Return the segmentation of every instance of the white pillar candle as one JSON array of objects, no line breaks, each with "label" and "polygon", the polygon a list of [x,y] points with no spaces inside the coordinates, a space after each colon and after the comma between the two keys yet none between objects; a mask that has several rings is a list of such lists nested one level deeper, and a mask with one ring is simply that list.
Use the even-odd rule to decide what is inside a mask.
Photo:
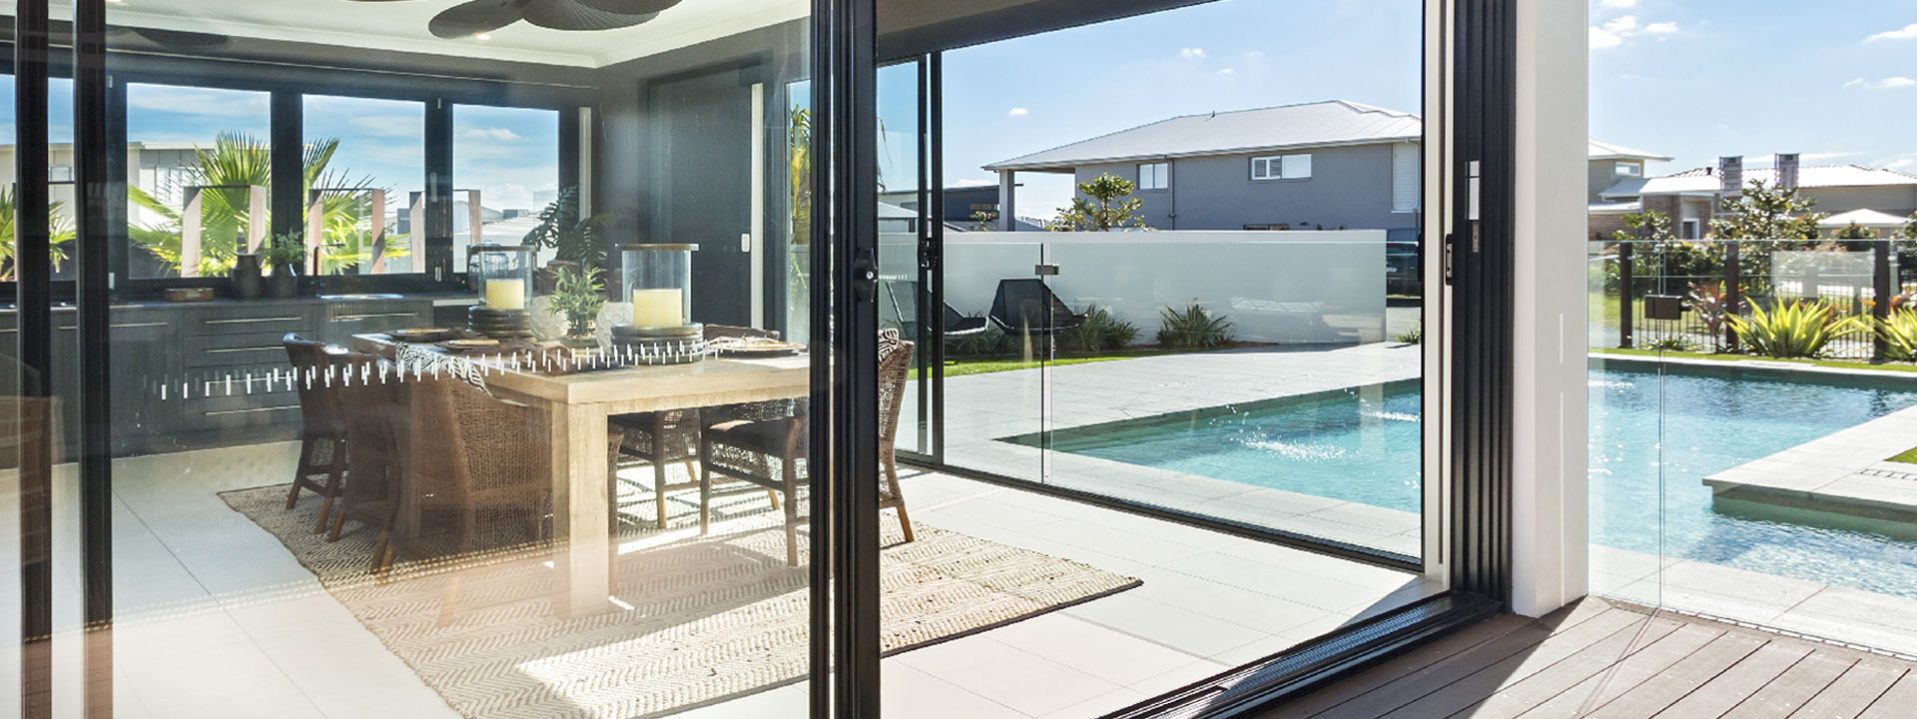
[{"label": "white pillar candle", "polygon": [[525,310],[525,280],[515,278],[503,279],[488,279],[485,283],[485,305],[488,309],[499,310]]},{"label": "white pillar candle", "polygon": [[637,327],[677,327],[685,324],[682,289],[676,288],[660,288],[658,289],[637,289],[632,292],[632,324]]}]

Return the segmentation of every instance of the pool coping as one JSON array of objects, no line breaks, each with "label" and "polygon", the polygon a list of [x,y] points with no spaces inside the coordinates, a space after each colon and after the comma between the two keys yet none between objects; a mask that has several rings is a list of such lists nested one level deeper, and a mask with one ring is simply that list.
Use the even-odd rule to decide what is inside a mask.
[{"label": "pool coping", "polygon": [[1724,374],[1741,378],[1752,377],[1776,379],[1794,379],[1791,375],[1814,375],[1829,384],[1847,384],[1867,379],[1873,381],[1873,386],[1881,386],[1881,380],[1908,386],[1897,388],[1917,390],[1917,372],[1852,368],[1836,368],[1756,358],[1710,360],[1687,357],[1659,358],[1591,352],[1587,356],[1590,369],[1617,368],[1655,370],[1671,367],[1680,367],[1686,370],[1713,370],[1697,374]]},{"label": "pool coping", "polygon": [[1917,442],[1917,407],[1909,407],[1704,477],[1702,482],[1713,490],[1714,498],[1734,499],[1869,518],[1917,523],[1917,465],[1888,462],[1887,458],[1908,450]]}]

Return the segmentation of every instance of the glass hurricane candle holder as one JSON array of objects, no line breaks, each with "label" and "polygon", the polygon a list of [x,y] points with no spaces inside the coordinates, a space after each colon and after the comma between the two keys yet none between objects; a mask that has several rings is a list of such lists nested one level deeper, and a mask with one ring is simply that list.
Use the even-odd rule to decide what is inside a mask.
[{"label": "glass hurricane candle holder", "polygon": [[477,292],[478,303],[468,311],[469,329],[484,335],[500,339],[532,336],[530,316],[527,311],[533,288],[534,259],[533,248],[513,245],[480,245],[474,247],[469,257],[469,281]]},{"label": "glass hurricane candle holder", "polygon": [[630,244],[617,247],[621,257],[621,287],[631,304],[630,324],[613,329],[615,350],[634,362],[644,364],[673,364],[696,361],[703,358],[706,350],[702,326],[691,321],[692,289],[691,257],[697,246],[689,244]]}]

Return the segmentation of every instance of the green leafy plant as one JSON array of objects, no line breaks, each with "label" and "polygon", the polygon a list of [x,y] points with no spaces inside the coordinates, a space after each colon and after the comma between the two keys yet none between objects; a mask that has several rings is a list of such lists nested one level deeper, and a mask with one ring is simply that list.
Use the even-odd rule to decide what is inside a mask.
[{"label": "green leafy plant", "polygon": [[1720,239],[1759,239],[1764,240],[1795,239],[1812,240],[1818,237],[1818,223],[1825,215],[1812,211],[1816,201],[1798,194],[1797,190],[1755,181],[1739,197],[1724,201],[1722,216],[1711,220],[1712,232]]},{"label": "green leafy plant", "polygon": [[1836,308],[1822,301],[1788,301],[1767,310],[1760,306],[1752,306],[1750,317],[1730,316],[1728,321],[1754,354],[1777,358],[1818,358],[1824,356],[1831,341],[1864,327],[1856,317],[1840,316]]},{"label": "green leafy plant", "polygon": [[550,300],[552,308],[567,319],[569,335],[581,335],[589,333],[607,301],[604,294],[603,271],[597,267],[562,267],[555,270],[555,285]]},{"label": "green leafy plant", "polygon": [[1869,240],[1878,238],[1877,231],[1853,221],[1836,233],[1835,238],[1841,240]]},{"label": "green leafy plant", "polygon": [[1720,350],[1726,324],[1735,313],[1736,308],[1732,304],[1724,289],[1724,283],[1720,281],[1701,281],[1692,283],[1687,298],[1691,309],[1703,324],[1711,339],[1713,351]]},{"label": "green leafy plant", "polygon": [[1917,310],[1907,309],[1897,309],[1890,312],[1885,318],[1876,321],[1874,329],[1876,335],[1885,342],[1885,358],[1894,361],[1906,362],[1917,361]]},{"label": "green leafy plant", "polygon": [[263,264],[271,268],[276,275],[285,272],[297,275],[301,273],[307,261],[305,241],[302,234],[294,232],[285,232],[270,238],[261,251]]},{"label": "green leafy plant", "polygon": [[607,249],[599,242],[598,230],[609,218],[604,214],[582,217],[580,209],[579,191],[576,186],[559,190],[558,197],[537,215],[540,223],[524,236],[522,244],[529,247],[554,250],[554,259],[587,267],[603,267]]},{"label": "green leafy plant", "polygon": [[1077,350],[1088,352],[1098,352],[1123,348],[1133,343],[1139,334],[1139,327],[1116,317],[1105,308],[1092,305],[1085,313],[1082,324],[1071,333],[1070,340]]},{"label": "green leafy plant", "polygon": [[1157,335],[1158,344],[1167,347],[1196,348],[1217,347],[1231,342],[1233,324],[1230,320],[1216,315],[1194,302],[1180,310],[1169,307],[1160,310],[1161,327]]},{"label": "green leafy plant", "polygon": [[[0,281],[13,281],[17,275],[17,260],[16,223],[17,207],[13,189],[9,186],[0,185]],[[63,202],[51,201],[48,207],[49,258],[53,269],[57,271],[68,258],[68,248],[77,235],[71,219],[62,216]]]},{"label": "green leafy plant", "polygon": [[1657,338],[1643,345],[1643,349],[1665,352],[1681,352],[1685,353],[1696,352],[1699,348],[1697,344],[1689,339],[1681,336],[1672,335]]},{"label": "green leafy plant", "polygon": [[1135,184],[1110,173],[1106,173],[1086,182],[1078,183],[1077,187],[1079,195],[1072,198],[1070,207],[1062,210],[1048,226],[1047,230],[1059,232],[1094,231],[1098,232],[1129,228],[1148,229],[1141,213],[1142,200],[1131,196],[1135,189]]},{"label": "green leafy plant", "polygon": [[1412,327],[1396,336],[1396,341],[1405,344],[1412,345],[1421,344],[1423,339],[1423,329],[1422,320],[1418,320]]},{"label": "green leafy plant", "polygon": [[966,335],[948,338],[945,346],[948,354],[956,356],[983,356],[992,354],[1005,344],[1006,336],[997,326],[989,326],[984,330]]}]

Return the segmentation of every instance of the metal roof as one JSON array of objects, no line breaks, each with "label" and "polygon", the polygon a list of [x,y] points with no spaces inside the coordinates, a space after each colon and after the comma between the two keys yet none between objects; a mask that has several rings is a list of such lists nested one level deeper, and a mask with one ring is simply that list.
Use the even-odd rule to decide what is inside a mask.
[{"label": "metal roof", "polygon": [[1330,146],[1418,140],[1422,134],[1421,120],[1416,115],[1342,100],[1333,100],[1267,108],[1180,116],[988,165],[983,169],[1068,172],[1077,166],[1098,163]]},{"label": "metal roof", "polygon": [[1911,218],[1892,214],[1872,209],[1860,209],[1829,216],[1818,222],[1820,228],[1844,228],[1854,223],[1864,227],[1883,228],[1901,228],[1911,221]]},{"label": "metal roof", "polygon": [[1593,140],[1589,140],[1588,145],[1588,159],[1594,160],[1611,159],[1639,159],[1657,161],[1671,161],[1673,157],[1660,155],[1619,145]]},{"label": "metal roof", "polygon": [[[1855,165],[1822,165],[1800,167],[1798,187],[1803,188],[1865,187],[1917,187],[1917,176],[1886,169],[1869,168]],[[1696,194],[1715,194],[1720,188],[1720,179],[1713,168],[1696,168],[1682,172],[1648,179],[1634,178],[1623,180],[1601,192],[1600,197],[1632,197],[1646,195]],[[1777,181],[1775,168],[1745,169],[1744,173],[1746,184],[1764,183],[1769,186]]]}]

